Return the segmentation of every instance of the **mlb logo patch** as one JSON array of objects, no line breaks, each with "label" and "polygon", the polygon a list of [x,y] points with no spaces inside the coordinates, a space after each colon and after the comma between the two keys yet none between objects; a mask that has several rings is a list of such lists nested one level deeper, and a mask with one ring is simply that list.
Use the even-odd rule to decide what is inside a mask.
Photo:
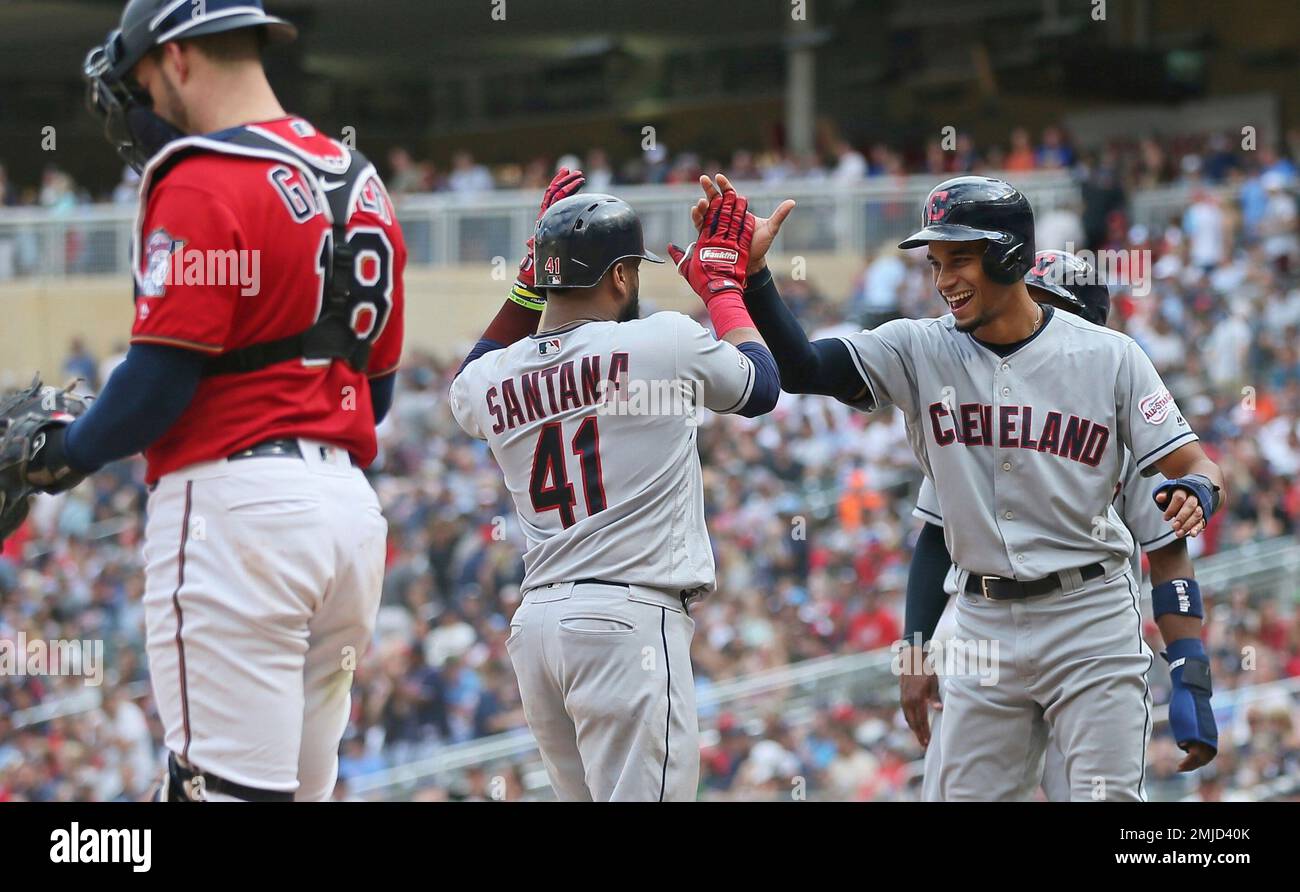
[{"label": "mlb logo patch", "polygon": [[559,339],[554,338],[542,341],[538,343],[539,354],[542,356],[548,356],[559,353],[561,348],[561,343]]}]

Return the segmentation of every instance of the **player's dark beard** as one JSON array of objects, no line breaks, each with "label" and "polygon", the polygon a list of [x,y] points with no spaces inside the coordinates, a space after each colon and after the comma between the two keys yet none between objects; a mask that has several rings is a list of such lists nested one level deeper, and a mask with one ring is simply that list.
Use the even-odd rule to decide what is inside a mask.
[{"label": "player's dark beard", "polygon": [[639,309],[639,293],[635,290],[628,301],[620,310],[617,320],[620,323],[632,321],[640,318]]},{"label": "player's dark beard", "polygon": [[[976,315],[970,321],[963,323],[955,323],[956,330],[965,333],[971,333],[986,325],[992,321],[994,316],[982,303]],[[979,294],[974,300],[984,301],[984,294]]]},{"label": "player's dark beard", "polygon": [[965,333],[970,333],[975,331],[987,324],[990,320],[986,314],[982,312],[968,322],[955,324],[956,330]]}]

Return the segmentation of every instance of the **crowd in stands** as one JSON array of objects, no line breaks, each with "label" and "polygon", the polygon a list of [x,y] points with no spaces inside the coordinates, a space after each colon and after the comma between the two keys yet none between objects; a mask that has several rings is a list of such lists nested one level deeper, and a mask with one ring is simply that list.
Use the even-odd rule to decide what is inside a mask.
[{"label": "crowd in stands", "polygon": [[[1295,536],[1300,519],[1300,282],[1296,240],[1294,156],[1197,151],[1195,165],[1171,147],[1144,144],[1138,154],[1077,160],[1062,135],[1044,134],[1037,144],[1016,135],[997,165],[1009,169],[1092,163],[1087,180],[1101,190],[1111,176],[1117,195],[1086,244],[1149,252],[1149,289],[1116,281],[1111,326],[1131,334],[1151,356],[1210,455],[1224,468],[1232,502],[1190,547],[1195,558],[1279,536]],[[698,689],[814,657],[887,648],[900,634],[907,565],[918,522],[910,516],[918,476],[898,412],[862,416],[831,400],[784,395],[773,415],[758,420],[710,416],[698,434],[709,522],[717,565],[718,591],[696,607],[693,655]],[[445,393],[460,360],[408,355],[372,477],[391,527],[384,597],[372,646],[356,673],[352,716],[341,749],[341,799],[356,778],[464,742],[524,726],[519,697],[504,646],[522,575],[521,534],[500,474],[483,444],[464,438],[450,416]],[[0,799],[134,799],[145,795],[160,771],[161,731],[149,694],[142,645],[140,540],[147,495],[139,459],[115,464],[66,496],[39,500],[28,523],[0,552],[0,638],[103,640],[106,672],[99,705],[78,709],[70,699],[87,693],[82,677],[0,675]],[[908,799],[917,796],[919,748],[903,722],[891,687],[881,698],[839,698],[791,718],[775,703],[747,711],[704,711],[701,795],[708,798]],[[1247,797],[1252,786],[1300,771],[1300,698],[1278,692],[1220,711],[1221,755],[1195,775],[1177,775],[1178,749],[1159,727],[1151,745],[1148,781],[1154,796]],[[1300,607],[1293,599],[1236,587],[1206,592],[1211,606],[1205,633],[1218,696],[1300,675]],[[781,282],[782,294],[811,332],[829,333],[899,315],[928,316],[942,312],[920,254],[882,250],[867,257],[861,279],[851,295],[824,295],[813,280]],[[1185,211],[1159,230],[1126,225],[1123,195],[1131,185],[1191,176],[1231,188],[1199,191]],[[416,789],[418,799],[521,798],[532,795],[518,765],[501,765]],[[408,157],[391,161],[390,185],[401,191],[443,188],[469,192],[503,184],[466,155],[445,177]],[[820,167],[825,176],[870,176],[902,161],[876,149]],[[590,187],[626,181],[597,158],[584,159]],[[78,344],[67,365],[103,377],[108,369]],[[681,156],[666,157],[651,179],[690,178]],[[544,183],[552,164],[527,164],[513,185]],[[1150,680],[1157,704],[1168,698],[1168,678],[1158,657]],[[754,176],[774,176],[770,160],[752,156]],[[1161,648],[1155,626],[1148,622],[1148,644]]]},{"label": "crowd in stands", "polygon": [[[1300,127],[1289,131],[1281,141],[1243,144],[1242,137],[1219,132],[1175,136],[1114,139],[1088,150],[1077,149],[1063,126],[1045,126],[1036,136],[1024,127],[1014,127],[1005,140],[980,147],[969,133],[955,133],[950,143],[940,139],[905,147],[880,140],[856,145],[828,125],[821,127],[818,150],[800,154],[778,146],[738,148],[727,156],[709,156],[690,149],[673,152],[664,142],[614,158],[608,148],[596,147],[554,158],[538,155],[526,161],[488,165],[466,150],[457,150],[445,161],[416,157],[410,148],[398,145],[388,149],[381,172],[391,193],[399,195],[445,192],[470,196],[498,189],[543,190],[557,167],[583,168],[591,192],[627,185],[694,183],[702,173],[726,170],[736,182],[807,180],[826,180],[843,184],[896,175],[1003,171],[1011,174],[1040,170],[1072,170],[1106,188],[1129,190],[1179,183],[1234,185],[1256,173],[1276,169],[1294,178],[1294,159],[1300,152]],[[39,184],[14,184],[0,161],[0,207],[41,206],[58,211],[93,201],[135,202],[138,176],[127,167],[115,188],[99,194],[79,184],[55,163],[44,167]]]}]

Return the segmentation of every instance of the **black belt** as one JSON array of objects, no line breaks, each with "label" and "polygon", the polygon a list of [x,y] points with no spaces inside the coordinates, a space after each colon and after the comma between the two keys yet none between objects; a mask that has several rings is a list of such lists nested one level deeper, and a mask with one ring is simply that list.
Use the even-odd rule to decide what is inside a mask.
[{"label": "black belt", "polygon": [[292,438],[280,438],[263,441],[243,450],[239,451],[228,456],[229,461],[260,457],[268,457],[275,456],[303,458],[301,448],[297,440]]},{"label": "black belt", "polygon": [[[968,576],[965,586],[965,592],[975,595],[980,595],[991,600],[1016,600],[1044,595],[1065,587],[1058,573],[1035,580],[1023,582],[996,576],[983,576],[973,573]],[[1104,575],[1105,570],[1101,563],[1094,563],[1078,569],[1083,581],[1088,581]]]},{"label": "black belt", "polygon": [[[627,589],[631,588],[627,584],[614,582],[597,578],[585,578],[583,579],[574,580],[574,585],[585,584],[592,584],[617,587]],[[692,597],[696,594],[695,590],[688,591],[684,590],[678,594],[684,609],[687,608]]]},{"label": "black belt", "polygon": [[[227,457],[227,461],[232,461],[260,457],[284,457],[303,458],[299,441],[293,438],[278,438],[263,441],[243,450],[237,452]],[[357,466],[356,456],[350,456],[352,465]],[[322,446],[322,460],[325,456],[325,452]]]}]

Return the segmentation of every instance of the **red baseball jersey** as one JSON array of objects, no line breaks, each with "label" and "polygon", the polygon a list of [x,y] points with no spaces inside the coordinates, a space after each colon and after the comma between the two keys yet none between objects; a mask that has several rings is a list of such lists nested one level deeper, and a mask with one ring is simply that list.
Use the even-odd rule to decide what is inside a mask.
[{"label": "red baseball jersey", "polygon": [[[212,356],[303,332],[317,320],[325,291],[332,229],[326,203],[299,167],[271,159],[224,152],[218,149],[184,155],[156,182],[145,181],[149,189],[137,236],[135,314],[131,342],[178,346]],[[394,372],[399,362],[403,331],[405,246],[390,197],[372,169],[364,175],[347,223],[348,241],[356,256],[351,292],[359,300],[350,320],[359,337],[374,336],[366,373],[356,372],[342,359],[326,363],[295,358],[256,371],[203,377],[191,403],[166,434],[146,450],[148,482],[196,462],[222,458],[272,437],[299,437],[321,440],[348,450],[362,467],[372,462],[377,451],[369,379]],[[349,150],[296,117],[249,126],[286,147],[329,166],[347,162]]]}]

